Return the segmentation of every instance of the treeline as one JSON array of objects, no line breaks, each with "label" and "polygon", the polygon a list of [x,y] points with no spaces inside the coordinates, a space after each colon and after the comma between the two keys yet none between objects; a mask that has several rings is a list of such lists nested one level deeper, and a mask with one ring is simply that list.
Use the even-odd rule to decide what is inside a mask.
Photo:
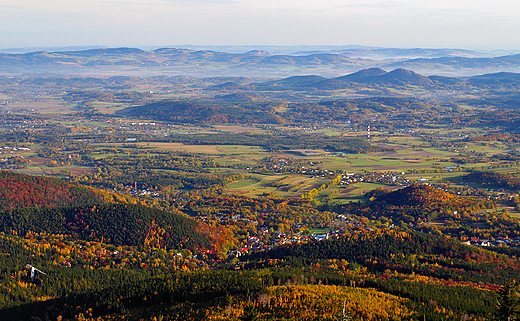
[{"label": "treeline", "polygon": [[516,143],[520,142],[520,136],[518,135],[507,133],[493,133],[489,134],[480,136],[476,136],[467,138],[468,141],[499,141],[503,142]]},{"label": "treeline", "polygon": [[520,190],[520,178],[496,172],[488,172],[474,171],[469,174],[462,177],[462,179],[479,184],[483,187],[497,189],[501,188],[506,189],[512,191],[516,191]]},{"label": "treeline", "polygon": [[270,151],[297,149],[324,149],[332,151],[339,151],[353,154],[385,151],[389,151],[389,149],[370,144],[365,138],[337,136],[320,136],[309,134],[260,134],[238,133],[223,133],[219,134],[198,134],[190,135],[172,134],[165,138],[161,138],[159,141],[177,142],[196,145],[207,145],[211,144],[224,145],[239,145],[260,146]]}]

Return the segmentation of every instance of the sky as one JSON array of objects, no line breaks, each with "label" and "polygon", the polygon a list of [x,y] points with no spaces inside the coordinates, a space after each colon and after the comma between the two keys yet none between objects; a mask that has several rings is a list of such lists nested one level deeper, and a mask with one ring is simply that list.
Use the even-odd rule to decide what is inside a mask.
[{"label": "sky", "polygon": [[175,46],[180,47],[184,44],[206,45],[356,45],[386,47],[417,48],[520,49],[520,1],[516,0],[148,0],[0,0],[0,48],[98,45],[112,47]]}]

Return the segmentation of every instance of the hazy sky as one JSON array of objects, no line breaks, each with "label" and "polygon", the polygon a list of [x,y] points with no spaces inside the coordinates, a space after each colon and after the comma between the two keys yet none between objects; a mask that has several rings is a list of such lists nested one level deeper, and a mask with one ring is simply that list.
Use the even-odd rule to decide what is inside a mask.
[{"label": "hazy sky", "polygon": [[446,47],[500,49],[520,49],[520,0],[149,0],[0,0],[0,47],[105,45],[110,46],[159,46],[189,44],[204,45],[361,45],[396,47]]}]

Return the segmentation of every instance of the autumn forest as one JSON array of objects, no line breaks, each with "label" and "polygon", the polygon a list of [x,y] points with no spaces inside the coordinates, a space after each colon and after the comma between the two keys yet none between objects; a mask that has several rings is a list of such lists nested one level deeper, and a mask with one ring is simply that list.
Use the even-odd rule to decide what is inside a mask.
[{"label": "autumn forest", "polygon": [[322,320],[511,320],[520,317],[520,299],[517,288],[520,277],[520,111],[518,107],[519,74],[505,73],[463,77],[424,76],[407,69],[389,71],[371,67],[337,78],[302,75],[285,78],[134,76],[77,76],[38,74],[0,76],[0,320]]}]

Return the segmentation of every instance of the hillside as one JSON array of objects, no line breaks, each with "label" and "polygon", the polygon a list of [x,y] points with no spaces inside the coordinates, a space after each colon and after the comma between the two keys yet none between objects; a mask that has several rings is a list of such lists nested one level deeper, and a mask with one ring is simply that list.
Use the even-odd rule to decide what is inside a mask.
[{"label": "hillside", "polygon": [[397,190],[390,193],[384,194],[376,198],[373,204],[383,204],[392,205],[401,208],[417,208],[431,210],[440,210],[448,208],[454,208],[463,209],[477,205],[492,205],[488,202],[474,197],[464,197],[452,194],[430,185],[421,185],[415,184],[402,189]]},{"label": "hillside", "polygon": [[[506,281],[509,277],[516,277],[520,261],[508,261],[505,257],[478,248],[466,246],[455,240],[411,231],[390,230],[363,230],[353,231],[337,238],[315,242],[282,246],[268,251],[251,255],[251,268],[270,266],[284,266],[303,271],[329,267],[331,271],[330,275],[322,274],[324,284],[341,284],[341,274],[350,275],[350,284],[361,284],[404,297],[410,298],[416,302],[425,302],[428,309],[436,309],[426,303],[432,300],[436,302],[435,306],[444,307],[447,311],[472,313],[483,315],[490,313],[494,294],[488,290],[497,289],[496,285]],[[432,315],[428,320],[443,320]],[[451,295],[449,291],[456,291],[458,295]]]},{"label": "hillside", "polygon": [[[340,271],[360,269],[373,273],[385,273],[396,272],[435,278],[439,281],[458,280],[464,282],[469,286],[477,286],[471,282],[479,283],[483,288],[493,288],[492,284],[501,284],[511,277],[516,277],[520,264],[518,259],[509,261],[501,254],[488,251],[478,247],[468,246],[455,239],[449,239],[443,236],[428,234],[411,230],[393,229],[382,229],[370,230],[361,229],[348,231],[343,235],[321,241],[310,242],[303,244],[290,244],[272,249],[268,251],[254,253],[247,257],[251,260],[251,267],[270,266],[276,265],[297,267],[306,266],[320,266],[316,264],[335,263],[335,267]],[[482,286],[486,282],[489,286]]]},{"label": "hillside", "polygon": [[496,205],[492,200],[474,197],[455,195],[429,185],[413,185],[396,191],[389,192],[379,189],[367,194],[370,200],[366,202],[336,207],[337,211],[355,214],[392,223],[401,226],[412,226],[416,229],[431,232],[458,235],[464,230],[464,235],[482,237],[491,235],[495,237],[502,235],[508,235],[512,237],[520,234],[520,220],[503,214],[498,216],[493,212]]},{"label": "hillside", "polygon": [[[379,320],[399,318],[411,318],[418,315],[413,309],[412,300],[395,296],[372,288],[367,289],[332,285],[295,285],[262,287],[262,278],[273,276],[283,278],[282,274],[265,270],[240,272],[222,271],[210,271],[195,273],[176,273],[122,282],[102,275],[104,281],[111,281],[119,285],[103,289],[96,288],[90,293],[73,295],[44,302],[38,302],[8,309],[0,310],[0,317],[7,319],[28,320],[36,316],[56,319],[61,317],[68,319],[80,313],[92,317],[96,320],[134,319],[151,320],[159,319],[180,321],[187,320],[201,321],[208,320],[260,320],[334,320],[346,300],[345,311],[348,315],[365,320]],[[73,281],[67,274],[66,281]],[[270,283],[268,278],[263,281]]]},{"label": "hillside", "polygon": [[363,69],[357,72],[347,75],[340,77],[338,77],[331,80],[334,81],[343,81],[364,82],[369,82],[374,80],[383,75],[387,74],[388,73],[384,70],[380,68],[370,68],[368,69]]},{"label": "hillside", "polygon": [[406,188],[394,191],[394,192],[382,195],[375,200],[378,202],[384,202],[395,206],[404,207],[408,206],[413,207],[440,208],[456,202],[462,204],[471,202],[470,200],[448,193],[440,189],[427,185],[413,185]]},{"label": "hillside", "polygon": [[520,82],[520,73],[502,72],[498,72],[500,73],[496,73],[486,74],[480,75],[469,78],[468,82],[473,85],[478,86],[488,86],[508,84],[514,84],[518,85]]},{"label": "hillside", "polygon": [[426,86],[433,85],[433,81],[428,78],[418,74],[410,70],[400,68],[392,71],[388,73],[382,75],[375,81],[397,85],[415,85]]},{"label": "hillside", "polygon": [[[280,121],[273,113],[236,106],[224,106],[205,104],[201,103],[177,100],[167,100],[135,107],[129,107],[117,112],[116,114],[145,119],[150,119],[182,123],[230,123],[239,122],[243,123],[254,122],[261,122],[276,123]],[[243,95],[239,97],[233,96],[223,97],[227,100],[248,97]]]},{"label": "hillside", "polygon": [[434,86],[436,82],[429,78],[418,74],[410,70],[400,69],[396,69],[389,72],[379,68],[368,68],[344,76],[333,78],[325,78],[313,75],[305,76],[294,76],[275,81],[257,84],[255,85],[257,89],[279,90],[284,89],[307,90],[312,89],[335,90],[339,89],[350,88],[359,84],[397,86],[405,86],[412,85],[428,87]]},{"label": "hillside", "polygon": [[[464,313],[483,317],[493,311],[496,285],[488,281],[501,281],[515,276],[519,265],[518,260],[465,246],[453,240],[411,232],[397,231],[368,231],[345,236],[341,239],[284,247],[250,257],[251,264],[270,267],[249,269],[247,265],[241,271],[227,271],[169,272],[167,268],[146,268],[130,267],[133,260],[141,261],[166,263],[167,256],[158,251],[129,255],[126,251],[105,256],[105,267],[100,269],[64,268],[45,259],[59,251],[64,255],[69,246],[61,241],[46,247],[0,235],[0,250],[10,248],[14,254],[6,260],[3,285],[18,297],[9,304],[26,302],[21,306],[12,305],[7,309],[0,310],[0,318],[28,320],[35,316],[71,319],[80,313],[101,320],[108,320],[137,317],[151,320],[162,317],[171,320],[243,320],[248,314],[276,320],[289,316],[294,319],[323,315],[334,317],[341,311],[345,300],[347,314],[366,320],[406,317],[413,320],[442,320],[447,316],[458,320]],[[34,256],[33,263],[45,269],[49,276],[42,276],[44,283],[38,288],[25,282],[24,273],[20,271],[19,254]],[[85,259],[72,250],[70,255],[83,263],[95,253],[102,252],[99,244],[85,244]],[[122,259],[128,264],[123,270],[110,265],[113,260],[118,267]],[[38,299],[31,303],[31,295]]]},{"label": "hillside", "polygon": [[520,54],[513,54],[515,55],[510,55],[488,58],[478,58],[456,57],[421,58],[405,60],[405,61],[391,63],[390,66],[405,68],[415,68],[420,66],[422,68],[429,67],[433,70],[441,66],[445,68],[447,67],[466,68],[476,68],[487,69],[504,68],[517,66],[520,62]]},{"label": "hillside", "polygon": [[347,81],[363,83],[381,83],[391,85],[420,85],[425,86],[432,85],[433,81],[410,70],[402,69],[397,69],[387,72],[379,68],[373,68],[369,69],[365,69],[355,73],[333,79],[330,81]]},{"label": "hillside", "polygon": [[104,242],[116,245],[127,245],[131,246],[148,245],[160,248],[210,248],[209,236],[198,232],[201,228],[197,222],[180,214],[170,213],[140,205],[126,204],[102,204],[93,206],[50,208],[33,208],[17,209],[0,212],[0,231],[6,233],[14,232],[19,235],[34,233],[73,234],[77,240],[82,240]]},{"label": "hillside", "polygon": [[258,90],[274,90],[291,89],[300,90],[305,89],[320,88],[323,82],[328,79],[320,76],[312,75],[306,75],[304,76],[293,76],[285,78],[278,80],[261,83],[254,84],[254,87]]},{"label": "hillside", "polygon": [[[347,268],[362,266],[371,272],[396,271],[408,274],[415,273],[425,276],[448,280],[460,280],[470,282],[480,282],[501,283],[510,277],[514,277],[520,264],[518,260],[507,262],[498,263],[500,256],[491,254],[479,248],[463,245],[458,241],[441,236],[431,235],[410,230],[388,229],[370,231],[364,230],[350,231],[339,237],[323,241],[288,245],[276,248],[269,251],[251,254],[250,259],[257,265],[261,265],[270,260],[276,260],[280,264],[288,263],[297,266],[313,265],[317,262],[335,261]],[[496,266],[490,265],[491,261],[498,261],[494,264],[502,265],[500,271],[495,271]]]},{"label": "hillside", "polygon": [[87,188],[69,183],[65,181],[54,178],[24,175],[6,171],[0,171],[0,210],[5,210],[29,207],[46,207],[75,206],[100,203],[103,198]]},{"label": "hillside", "polygon": [[115,245],[140,246],[146,245],[163,248],[220,249],[223,244],[233,239],[225,240],[221,237],[227,233],[217,227],[211,227],[177,213],[171,213],[141,205],[127,203],[131,197],[119,195],[100,189],[94,189],[68,183],[60,179],[25,175],[0,170],[0,232],[27,235],[33,233],[45,233],[73,235],[76,240],[96,241],[110,243]]}]

